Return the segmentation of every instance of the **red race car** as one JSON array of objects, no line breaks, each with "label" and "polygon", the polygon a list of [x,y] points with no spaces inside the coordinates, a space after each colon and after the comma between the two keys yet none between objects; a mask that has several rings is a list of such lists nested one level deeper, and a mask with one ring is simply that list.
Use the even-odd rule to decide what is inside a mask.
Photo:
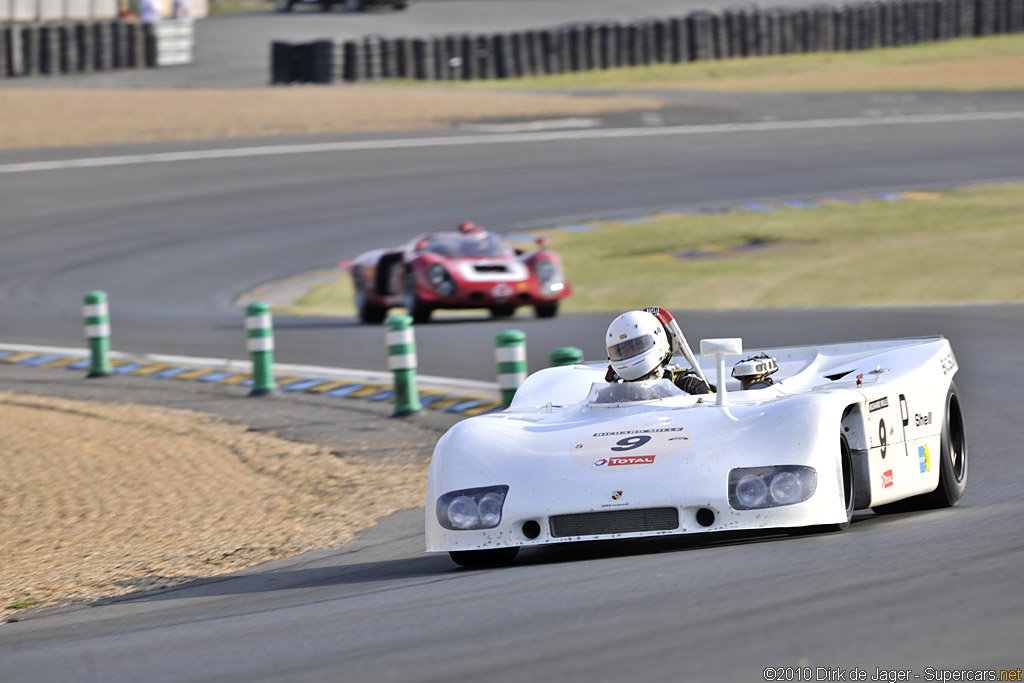
[{"label": "red race car", "polygon": [[416,323],[428,322],[434,309],[488,308],[495,317],[513,316],[518,305],[533,305],[537,317],[548,318],[557,315],[559,300],[570,295],[571,289],[564,276],[560,256],[543,248],[544,238],[537,239],[538,249],[525,253],[512,247],[498,236],[466,221],[455,231],[434,232],[417,237],[401,248],[369,251],[352,261],[349,268],[353,278],[356,305],[361,322],[382,323],[390,307],[404,306]]}]

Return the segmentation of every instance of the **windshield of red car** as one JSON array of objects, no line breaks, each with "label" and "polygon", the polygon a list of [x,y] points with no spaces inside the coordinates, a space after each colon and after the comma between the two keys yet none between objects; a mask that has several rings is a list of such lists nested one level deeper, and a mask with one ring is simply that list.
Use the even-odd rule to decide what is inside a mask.
[{"label": "windshield of red car", "polygon": [[447,258],[470,257],[499,257],[509,255],[514,253],[513,249],[505,242],[493,234],[481,231],[467,234],[457,233],[435,233],[420,240],[417,244],[417,252],[432,252]]}]

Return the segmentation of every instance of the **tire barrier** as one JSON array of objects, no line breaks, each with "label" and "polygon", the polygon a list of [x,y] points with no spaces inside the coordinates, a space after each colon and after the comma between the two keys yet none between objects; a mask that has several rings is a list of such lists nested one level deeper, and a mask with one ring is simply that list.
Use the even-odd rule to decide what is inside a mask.
[{"label": "tire barrier", "polygon": [[106,377],[113,372],[110,361],[110,333],[109,310],[107,295],[105,291],[95,290],[84,295],[83,304],[84,330],[89,344],[90,358],[88,378]]},{"label": "tire barrier", "polygon": [[[193,25],[190,19],[149,24],[115,21],[15,24],[0,27],[0,79],[36,76],[47,76],[147,68],[192,62]],[[344,80],[339,67],[322,73],[313,69],[300,70],[284,63],[294,48],[303,47],[274,42],[270,61],[280,70],[272,75],[273,82],[293,82],[292,76],[313,82],[334,83]],[[397,77],[393,72],[388,72],[380,78]],[[325,41],[333,52],[336,43]],[[317,74],[322,80],[312,81]]]},{"label": "tire barrier", "polygon": [[385,323],[388,327],[386,338],[388,354],[388,369],[393,373],[394,385],[395,417],[402,417],[414,414],[422,409],[416,382],[417,366],[418,365],[413,324],[413,317],[406,315],[396,315],[388,318]]},{"label": "tire barrier", "polygon": [[[722,12],[698,11],[682,17],[621,23],[577,24],[553,29],[479,35],[450,35],[409,38],[366,37],[361,41],[319,41],[315,43],[273,43],[271,49],[271,83],[313,82],[318,83],[357,82],[393,79],[446,80],[501,79],[665,63],[831,51],[848,51],[908,45],[962,37],[1024,32],[1024,0],[883,0],[833,6],[826,5],[795,8],[732,8]],[[0,45],[7,41],[6,55],[32,55],[0,63],[9,71],[39,68],[38,45],[49,42],[34,32],[12,39],[31,46],[27,50],[15,48],[8,35],[0,35]],[[105,50],[102,44],[79,50]]]},{"label": "tire barrier", "polygon": [[276,389],[276,384],[273,372],[273,362],[274,340],[271,308],[266,302],[252,302],[246,308],[246,315],[245,322],[247,341],[247,351],[251,354],[252,368],[252,388],[249,396],[266,396],[274,393]]},{"label": "tire barrier", "polygon": [[502,408],[508,408],[518,388],[527,377],[526,342],[525,333],[519,330],[507,330],[498,334],[495,339],[495,356],[497,367],[497,376],[498,386],[502,396]]}]

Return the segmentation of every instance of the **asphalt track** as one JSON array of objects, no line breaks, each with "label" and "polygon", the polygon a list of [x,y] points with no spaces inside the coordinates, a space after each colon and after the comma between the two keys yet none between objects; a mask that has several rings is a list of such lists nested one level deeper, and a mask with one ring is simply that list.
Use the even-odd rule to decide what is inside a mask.
[{"label": "asphalt track", "polygon": [[[72,609],[0,627],[0,681],[466,681],[761,681],[765,667],[839,667],[846,671],[907,670],[927,681],[927,670],[1013,670],[1020,666],[1023,598],[1018,568],[1024,559],[1020,530],[1024,515],[1020,484],[1024,476],[1018,438],[1021,337],[1024,333],[1024,306],[996,305],[917,310],[829,311],[772,314],[773,325],[813,335],[829,329],[838,337],[908,335],[945,332],[956,349],[970,451],[969,486],[961,504],[954,509],[883,517],[861,512],[844,533],[804,537],[601,543],[526,550],[513,567],[491,570],[460,570],[446,556],[423,554],[422,509],[397,514],[343,549],[310,554],[221,579],[92,607]],[[694,321],[712,328],[720,319],[694,314]],[[749,321],[750,330],[763,330],[767,316]]]},{"label": "asphalt track", "polygon": [[[962,505],[953,510],[879,518],[863,513],[845,534],[698,546],[675,540],[532,550],[512,569],[460,571],[446,557],[422,555],[421,512],[397,515],[349,547],[260,568],[246,576],[33,619],[0,628],[0,680],[364,680],[368,681],[515,680],[760,680],[767,666],[892,668],[993,669],[1021,667],[1023,592],[1020,579],[1023,469],[1017,438],[1024,310],[1019,304],[929,308],[683,313],[689,336],[742,336],[748,346],[942,333],[951,339],[958,356],[971,456],[970,483]],[[560,217],[850,191],[948,185],[1024,177],[1024,127],[1019,119],[778,130],[328,152],[0,174],[0,339],[66,345],[81,337],[80,300],[86,290],[102,287],[111,293],[115,349],[240,358],[243,354],[240,315],[230,307],[235,294],[251,285],[404,239],[420,230],[469,218],[497,228],[514,228]],[[279,320],[278,355],[282,361],[383,369],[380,330],[332,320]],[[418,329],[422,372],[480,379],[492,377],[492,336],[508,323],[454,321]],[[587,314],[547,321],[515,320],[527,332],[533,369],[556,345],[575,344],[595,358],[610,314]],[[0,154],[0,165],[66,157],[92,157],[183,148],[175,146]]]},{"label": "asphalt track", "polygon": [[[741,115],[719,104],[712,108],[682,107],[700,132],[619,138],[597,130],[598,137],[489,144],[445,145],[458,132],[388,137],[437,142],[436,146],[320,152],[0,174],[0,337],[9,342],[69,345],[81,339],[81,296],[94,288],[110,293],[114,348],[124,351],[243,358],[242,316],[231,304],[240,291],[257,284],[352,257],[367,249],[401,243],[420,232],[469,219],[500,230],[586,214],[606,215],[777,197],[953,185],[1024,177],[1024,123],[1021,119],[947,122],[908,122],[880,125],[728,131],[713,127],[733,122]],[[344,319],[278,319],[277,358],[283,362],[386,370],[380,329]],[[465,324],[459,320],[421,327],[417,335],[421,373],[472,379],[493,378],[493,336],[510,321]],[[511,323],[527,331],[530,367],[542,368],[551,349],[571,344],[598,358],[607,315],[564,317],[549,325],[523,314]],[[15,163],[204,147],[179,144],[130,148],[0,153],[0,169]],[[926,98],[901,104],[902,115],[932,114],[945,103]],[[771,99],[743,106],[742,115],[779,116]],[[806,107],[816,120],[839,119],[828,106],[810,101]],[[991,111],[1002,112],[1021,100],[992,95]],[[749,343],[778,343],[772,335],[751,330]],[[693,337],[718,334],[695,323]],[[964,103],[954,97],[947,109],[957,113]],[[246,147],[245,141],[205,147]],[[971,105],[980,109],[988,102],[979,96]],[[849,112],[849,101],[834,106]]]}]

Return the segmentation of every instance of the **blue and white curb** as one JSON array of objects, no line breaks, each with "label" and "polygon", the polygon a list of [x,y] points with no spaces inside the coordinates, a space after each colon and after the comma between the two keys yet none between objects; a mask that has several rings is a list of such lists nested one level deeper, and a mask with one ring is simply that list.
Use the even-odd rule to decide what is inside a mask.
[{"label": "blue and white curb", "polygon": [[[252,366],[251,361],[153,354],[137,355],[111,351],[110,358],[114,374],[250,387],[252,383]],[[393,373],[305,365],[275,364],[274,369],[277,385],[282,392],[300,392],[377,402],[394,401]],[[430,409],[469,416],[500,411],[502,405],[496,383],[428,376],[417,376],[421,403]],[[0,363],[47,369],[82,370],[90,365],[88,349],[12,344],[0,344]]]}]

